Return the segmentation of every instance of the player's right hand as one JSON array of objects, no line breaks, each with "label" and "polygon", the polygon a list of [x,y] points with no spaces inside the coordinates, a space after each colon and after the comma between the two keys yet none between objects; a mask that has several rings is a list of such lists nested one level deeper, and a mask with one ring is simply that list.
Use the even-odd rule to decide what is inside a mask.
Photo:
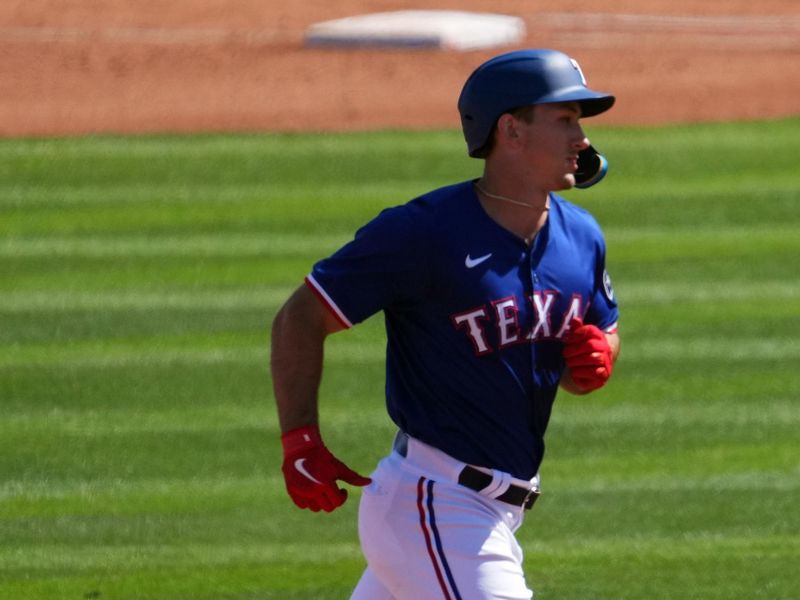
[{"label": "player's right hand", "polygon": [[371,479],[362,476],[349,468],[332,454],[323,444],[317,425],[312,425],[285,432],[281,437],[284,453],[284,458],[282,468],[288,493],[296,505],[301,508],[307,508],[315,512],[322,510],[330,512],[342,505],[347,498],[347,491],[338,487],[336,481],[341,480],[352,485],[363,486],[371,483]]}]

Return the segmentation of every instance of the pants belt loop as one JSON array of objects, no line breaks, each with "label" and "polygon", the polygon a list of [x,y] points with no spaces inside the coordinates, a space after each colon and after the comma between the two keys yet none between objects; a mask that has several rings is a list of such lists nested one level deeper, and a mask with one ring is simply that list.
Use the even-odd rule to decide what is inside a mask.
[{"label": "pants belt loop", "polygon": [[399,429],[395,436],[393,443],[393,450],[397,452],[401,457],[407,457],[408,451],[408,435]]},{"label": "pants belt loop", "polygon": [[479,492],[480,493],[494,499],[499,497],[507,491],[511,485],[511,477],[509,474],[493,469],[492,470],[492,481],[488,486]]}]

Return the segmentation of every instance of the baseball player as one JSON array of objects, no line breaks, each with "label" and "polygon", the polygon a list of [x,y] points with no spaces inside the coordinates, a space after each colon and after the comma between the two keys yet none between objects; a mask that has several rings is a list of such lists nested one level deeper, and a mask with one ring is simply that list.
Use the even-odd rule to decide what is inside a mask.
[{"label": "baseball player", "polygon": [[[619,349],[618,310],[605,265],[605,242],[598,224],[587,212],[556,195],[556,191],[593,184],[603,176],[608,165],[589,143],[579,121],[610,109],[615,97],[589,89],[577,61],[553,50],[522,50],[499,55],[477,68],[467,80],[457,103],[469,154],[485,160],[482,178],[436,189],[403,205],[385,210],[356,233],[354,240],[318,264],[279,312],[273,325],[272,370],[284,452],[283,472],[289,496],[302,509],[332,511],[348,497],[337,481],[364,487],[359,510],[359,537],[368,565],[351,598],[358,600],[468,600],[532,598],[524,578],[522,553],[514,534],[539,495],[539,469],[544,453],[544,436],[558,388],[581,395],[602,387],[610,377]],[[317,394],[322,372],[324,338],[353,326],[379,311],[384,313],[387,333],[386,406],[398,430],[391,451],[368,479],[350,469],[325,447],[318,422]]]}]

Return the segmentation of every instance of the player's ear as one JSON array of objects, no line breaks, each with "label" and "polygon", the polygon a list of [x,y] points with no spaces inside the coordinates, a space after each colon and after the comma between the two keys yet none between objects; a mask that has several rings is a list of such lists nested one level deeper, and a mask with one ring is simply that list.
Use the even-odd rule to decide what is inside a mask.
[{"label": "player's ear", "polygon": [[498,118],[496,129],[497,129],[497,135],[499,139],[507,141],[512,141],[517,139],[520,134],[518,121],[511,113],[505,113]]}]

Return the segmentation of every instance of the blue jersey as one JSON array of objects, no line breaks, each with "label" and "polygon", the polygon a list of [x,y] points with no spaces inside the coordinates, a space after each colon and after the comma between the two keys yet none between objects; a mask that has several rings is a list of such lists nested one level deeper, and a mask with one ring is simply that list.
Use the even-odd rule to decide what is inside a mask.
[{"label": "blue jersey", "polygon": [[305,281],[344,325],[349,327],[382,310],[387,330],[386,398],[389,415],[400,429],[464,462],[499,469],[526,480],[536,475],[544,453],[544,436],[564,365],[561,340],[574,316],[610,332],[616,327],[618,311],[605,266],[605,243],[597,222],[584,210],[551,193],[549,217],[531,246],[492,220],[484,211],[469,181],[435,190],[402,206],[387,209],[356,233],[354,240],[316,265]]}]

